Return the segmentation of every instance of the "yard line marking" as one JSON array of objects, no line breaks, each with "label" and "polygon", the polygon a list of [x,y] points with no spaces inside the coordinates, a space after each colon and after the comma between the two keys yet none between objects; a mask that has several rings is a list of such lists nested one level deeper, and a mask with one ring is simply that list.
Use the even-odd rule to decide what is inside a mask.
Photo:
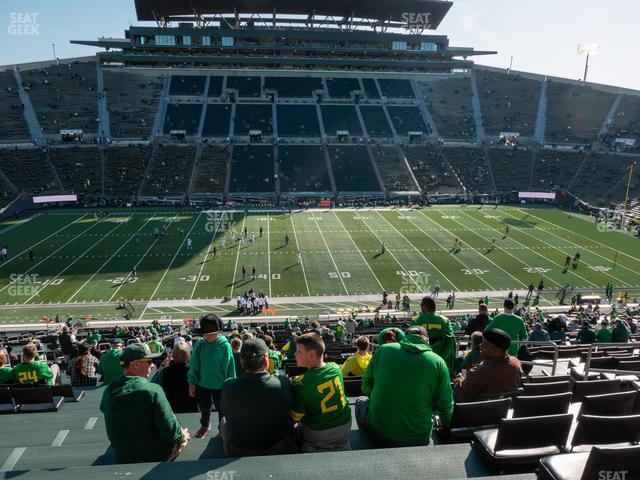
[{"label": "yard line marking", "polygon": [[[554,268],[558,266],[554,261],[520,242],[509,236],[508,235],[507,239],[518,244],[522,246],[526,249],[539,256],[545,259],[546,262],[550,262]],[[510,256],[515,259],[520,263],[527,266],[527,267],[532,268],[532,265],[515,256],[510,253],[504,248],[501,249]],[[482,225],[488,225],[480,220],[470,215],[463,211],[460,211],[461,214],[466,216],[473,221]],[[543,273],[539,273],[540,275],[559,287],[563,286],[552,278],[548,276]],[[503,232],[501,232],[495,228],[489,228],[490,231],[497,232],[499,235],[503,235]]]},{"label": "yard line marking", "polygon": [[21,221],[9,226],[6,228],[2,230],[0,230],[0,235],[4,235],[3,234],[12,230],[36,218],[41,216],[43,214],[37,213]]},{"label": "yard line marking", "polygon": [[[577,248],[585,250],[594,254],[602,258],[608,262],[612,261],[586,248],[567,239],[554,234],[552,232],[548,232],[549,234],[573,245]],[[609,277],[630,287],[633,285],[618,278],[614,276],[608,272],[600,272]],[[635,274],[638,273],[628,268],[621,264],[617,264],[620,266],[630,271]],[[591,264],[582,258],[581,260],[584,264],[588,266],[592,266]],[[516,216],[506,214],[518,220],[519,220]],[[554,247],[558,250],[562,252],[561,247]],[[594,285],[596,285],[592,282],[588,282]],[[565,255],[567,253],[563,252]]]},{"label": "yard line marking", "polygon": [[[611,262],[612,260],[605,257],[592,250],[585,246],[578,244],[558,235],[554,234],[553,232],[549,232],[550,234],[567,242],[573,245],[589,252],[607,261],[607,262]],[[591,239],[581,234],[574,232],[563,227],[558,227],[569,232],[580,236],[588,240],[596,243],[613,251],[624,255],[635,260],[640,261],[640,260],[632,256],[601,243]],[[528,213],[519,209],[517,210],[524,214],[526,213],[532,217],[537,218],[547,223],[554,225],[554,224],[544,219]],[[637,271],[631,269],[620,263],[617,265],[637,275]],[[519,219],[513,215],[509,215],[514,218]],[[615,279],[621,281],[615,277],[608,275]],[[625,283],[630,286],[627,282],[622,282]],[[587,265],[589,264],[585,262]]]},{"label": "yard line marking", "polygon": [[0,472],[10,472],[14,467],[17,463],[26,449],[26,447],[18,447],[13,449],[13,450],[7,459],[4,463],[0,468]]},{"label": "yard line marking", "polygon": [[347,295],[349,295],[348,289],[347,289],[343,278],[342,273],[338,268],[334,258],[328,245],[315,215],[312,211],[313,218],[320,234],[326,249],[329,254],[337,274]]},{"label": "yard line marking", "polygon": [[134,238],[136,237],[137,233],[141,231],[155,216],[151,216],[132,236],[120,246],[90,278],[67,300],[67,303],[70,303],[73,298],[103,269],[116,255],[124,246]]},{"label": "yard line marking", "polygon": [[94,427],[98,419],[98,417],[90,417],[86,423],[84,427],[84,430],[92,430]]},{"label": "yard line marking", "polygon": [[[407,269],[401,264],[397,258],[389,248],[387,250],[396,262],[400,268],[404,271],[407,276],[414,284],[418,289],[418,291],[422,293],[426,293],[423,288],[420,287],[412,276],[409,274]],[[358,218],[376,238],[380,242],[382,242],[378,236],[371,228],[361,217],[358,211],[353,211],[357,214]]]},{"label": "yard line marking", "polygon": [[32,245],[18,254],[12,257],[8,260],[0,265],[0,268],[5,266],[15,259],[20,258],[20,256],[29,250],[52,237],[53,236],[66,229],[87,216],[86,213],[72,222],[62,227],[56,231],[49,235],[43,239]]},{"label": "yard line marking", "polygon": [[[194,295],[205,265],[212,245],[214,243],[220,224],[222,220],[222,215],[221,215],[215,228],[210,242],[209,243],[204,259],[201,263],[201,266],[197,276],[189,299],[192,300]],[[209,212],[206,213],[209,215]]]},{"label": "yard line marking", "polygon": [[[525,289],[527,287],[524,283],[502,268],[486,256],[481,254],[478,250],[474,248],[469,244],[467,242],[467,246],[476,252],[481,258],[485,258],[492,264],[522,285]],[[439,224],[429,217],[421,210],[420,212],[428,219],[432,222],[437,225],[442,229],[446,231],[451,235],[451,232],[443,226]],[[454,219],[452,220],[460,225],[464,228],[465,227]],[[472,233],[482,239],[477,233],[473,232]]]},{"label": "yard line marking", "polygon": [[[202,211],[200,211],[195,220],[191,226],[189,230],[184,236],[173,257],[160,280],[157,284],[153,292],[149,298],[150,302],[152,300],[170,269],[186,241],[186,239],[190,237],[190,235],[202,214]],[[140,319],[142,319],[142,314],[143,316],[147,307],[146,305],[141,314]]]},{"label": "yard line marking", "polygon": [[[113,299],[118,293],[122,286],[126,284],[128,280],[131,275],[130,271],[125,277],[121,284],[117,288],[109,299],[109,302],[113,301]],[[156,238],[135,265],[136,269],[151,250],[157,243],[158,239]],[[178,214],[177,212],[167,225],[165,232],[171,227],[174,223],[175,218],[177,218]]]},{"label": "yard line marking", "polygon": [[[107,234],[103,235],[99,240],[91,244],[92,245],[81,254],[76,257],[72,262],[67,264],[63,270],[58,273],[52,278],[48,284],[44,285],[40,288],[30,297],[22,304],[26,304],[32,299],[41,293],[48,286],[52,284],[53,280],[55,280],[66,271],[73,265],[78,261],[83,258],[86,253],[90,251],[103,241],[108,238],[109,238],[110,234],[122,226],[127,224],[125,222],[118,222],[114,228],[110,230]],[[131,219],[131,216],[128,216],[127,219]]]},{"label": "yard line marking", "polygon": [[334,215],[351,241],[365,263],[374,277],[380,287],[383,292],[385,289],[374,272],[369,264],[366,260],[359,248],[338,216],[334,209],[332,211]]},{"label": "yard line marking", "polygon": [[267,212],[267,239],[268,273],[268,278],[269,298],[272,294],[272,288],[271,267],[271,262],[270,258],[271,254],[270,243],[270,221],[269,212]]},{"label": "yard line marking", "polygon": [[84,236],[88,231],[92,229],[96,226],[100,224],[100,221],[95,222],[95,223],[80,234],[72,237],[69,241],[64,244],[50,254],[25,272],[19,275],[12,281],[4,287],[0,288],[0,292],[4,291],[7,288],[22,278],[42,263],[53,256],[54,254],[62,249],[70,243],[79,238]]},{"label": "yard line marking", "polygon": [[[515,229],[513,230],[520,231],[528,236],[530,236],[538,241],[547,245],[553,249],[557,250],[564,254],[561,250],[546,242],[545,241],[531,235],[517,227],[511,225],[509,226]],[[562,266],[560,265],[556,265],[553,260],[539,253],[528,247],[522,243],[517,241],[514,239],[512,240],[515,241],[537,255],[538,255],[546,259],[550,262],[555,266]],[[592,286],[597,287],[597,285],[583,277],[572,271],[568,270],[568,272],[574,275],[587,283],[591,284]],[[473,217],[463,212],[463,213],[472,218]],[[485,223],[478,220],[479,223]],[[546,275],[540,274],[547,278]],[[562,286],[559,283],[558,286]]]},{"label": "yard line marking", "polygon": [[51,447],[61,447],[64,441],[69,433],[69,430],[60,430],[54,439],[51,445]]},{"label": "yard line marking", "polygon": [[[240,241],[240,237],[237,237],[237,251],[235,264],[230,293],[230,298],[233,298],[233,292],[236,281],[237,270],[240,253],[242,242]],[[247,216],[247,212],[245,210],[243,218],[240,235],[244,235],[244,228]]]},{"label": "yard line marking", "polygon": [[470,271],[483,283],[491,290],[495,288],[485,280],[479,275],[473,271],[475,269],[472,269],[455,255],[453,255],[447,250],[434,238],[429,235],[424,231],[417,225],[410,220],[409,221],[420,230],[429,238],[435,243],[444,251],[446,251],[449,255],[453,257],[463,266]]},{"label": "yard line marking", "polygon": [[432,262],[428,260],[426,256],[418,249],[392,224],[378,211],[375,212],[398,233],[400,234],[411,247],[431,265],[435,268],[435,269],[451,286],[454,290],[459,291],[459,290],[452,281],[447,278]]},{"label": "yard line marking", "polygon": [[[296,232],[295,226],[293,220],[292,214],[290,211],[289,216],[289,218],[291,222],[293,231],[294,237],[296,244],[297,251],[300,251],[300,249]],[[309,296],[311,296],[309,287],[304,267],[304,262],[302,258],[300,263],[308,295]]]}]

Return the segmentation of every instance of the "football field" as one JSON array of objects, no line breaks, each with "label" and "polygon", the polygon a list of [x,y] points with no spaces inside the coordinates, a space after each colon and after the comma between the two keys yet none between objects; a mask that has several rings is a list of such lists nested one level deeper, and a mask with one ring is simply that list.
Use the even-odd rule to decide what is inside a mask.
[{"label": "football field", "polygon": [[[431,292],[438,281],[442,292],[489,293],[525,289],[531,281],[537,286],[542,278],[547,291],[557,290],[565,285],[601,294],[607,282],[635,293],[640,285],[640,241],[630,235],[601,229],[589,218],[554,209],[509,207],[446,206],[421,209],[381,209],[282,211],[117,210],[104,217],[78,210],[56,210],[1,224],[0,242],[9,248],[8,260],[0,264],[0,310],[34,312],[26,307],[53,312],[52,305],[62,305],[76,312],[82,306],[85,315],[123,299],[133,302],[176,301],[233,298],[251,288],[266,293],[276,304],[281,296],[284,303],[312,303],[315,296],[353,297],[401,292],[418,294]],[[566,256],[581,255],[577,267],[564,268]],[[151,313],[143,302],[137,311],[143,319]],[[556,300],[551,291],[543,296],[548,304]],[[237,240],[244,228],[249,233],[244,241]],[[457,238],[462,243],[459,249],[453,248]]]}]

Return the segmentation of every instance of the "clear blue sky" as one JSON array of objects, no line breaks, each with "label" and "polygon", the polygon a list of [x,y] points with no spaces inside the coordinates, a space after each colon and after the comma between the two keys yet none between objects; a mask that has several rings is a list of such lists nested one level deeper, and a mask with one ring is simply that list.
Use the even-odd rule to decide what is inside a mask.
[{"label": "clear blue sky", "polygon": [[[591,58],[589,81],[640,89],[640,61],[635,50],[640,14],[640,0],[614,0],[610,2],[591,0],[454,0],[454,6],[436,33],[450,36],[452,46],[472,46],[478,49],[497,50],[499,55],[478,58],[478,63],[502,67],[509,66],[510,55],[514,55],[514,69],[575,79],[582,77],[585,59],[576,53],[577,43],[596,43],[600,45],[600,53]],[[59,2],[48,0],[0,0],[0,15],[3,25],[0,47],[0,65],[44,60],[53,58],[51,44],[55,43],[57,56],[61,58],[90,55],[95,51],[91,47],[76,46],[69,43],[71,39],[94,40],[99,36],[122,37],[125,28],[136,21],[133,0],[66,0]],[[36,22],[39,35],[10,35],[15,13],[37,13]]]}]

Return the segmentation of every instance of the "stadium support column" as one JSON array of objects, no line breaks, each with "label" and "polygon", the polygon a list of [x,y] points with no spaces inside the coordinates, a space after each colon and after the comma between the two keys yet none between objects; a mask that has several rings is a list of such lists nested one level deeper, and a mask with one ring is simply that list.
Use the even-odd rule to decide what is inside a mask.
[{"label": "stadium support column", "polygon": [[410,82],[414,92],[414,96],[418,99],[418,106],[425,122],[428,126],[430,130],[430,136],[436,139],[440,137],[437,127],[430,112],[427,107],[424,99],[424,95],[422,95],[419,87],[416,80],[412,79]]},{"label": "stadium support column", "polygon": [[623,98],[623,94],[619,93],[615,98],[609,111],[599,132],[599,139],[604,138],[607,134],[609,130],[609,126],[613,123],[614,117],[616,113]]},{"label": "stadium support column", "polygon": [[315,105],[321,136],[322,140],[323,138],[323,143],[327,140],[327,136],[323,120],[323,118],[320,106],[317,102]]},{"label": "stadium support column", "polygon": [[273,136],[274,140],[277,140],[279,136],[278,132],[278,128],[277,107],[276,103],[272,103],[272,128]]},{"label": "stadium support column", "polygon": [[335,180],[333,173],[332,165],[327,147],[328,146],[324,145],[322,146],[325,158],[326,165],[333,194],[337,196],[338,193]]},{"label": "stadium support column", "polygon": [[542,82],[538,106],[536,122],[534,136],[535,141],[542,144],[544,141],[546,125],[547,97],[548,80],[546,79]]},{"label": "stadium support column", "polygon": [[281,181],[279,171],[279,148],[278,144],[273,145],[274,169],[274,176],[275,180],[274,184],[276,200],[276,205],[278,204],[281,196]]},{"label": "stadium support column", "polygon": [[201,116],[197,133],[197,138],[202,138],[203,134],[203,129],[205,121],[206,114],[208,106],[208,94],[211,76],[207,76],[205,84],[204,93],[202,97],[203,107],[201,112]]},{"label": "stadium support column", "polygon": [[28,126],[31,137],[36,141],[41,140],[43,136],[39,123],[29,96],[23,87],[21,76],[19,70],[14,70],[14,75],[18,88],[19,97],[23,106],[23,115]]},{"label": "stadium support column", "polygon": [[229,129],[229,138],[232,139],[235,134],[235,124],[236,110],[236,106],[237,104],[235,102],[231,104],[230,122]]},{"label": "stadium support column", "polygon": [[478,90],[474,69],[471,69],[470,78],[471,87],[472,91],[472,106],[474,114],[474,118],[476,133],[476,139],[478,144],[482,144],[486,137],[483,122]]},{"label": "stadium support column", "polygon": [[158,104],[158,109],[156,115],[152,132],[152,136],[157,137],[161,136],[163,131],[163,127],[167,106],[167,98],[169,90],[171,75],[165,75],[163,86],[160,98]]},{"label": "stadium support column", "polygon": [[370,138],[364,121],[359,107],[356,103],[355,108],[357,116],[364,138],[365,139],[368,144],[370,139]]},{"label": "stadium support column", "polygon": [[108,109],[107,94],[104,87],[104,72],[99,62],[96,62],[97,77],[98,99],[99,135],[102,138],[107,139],[111,139],[110,125],[110,121]]}]

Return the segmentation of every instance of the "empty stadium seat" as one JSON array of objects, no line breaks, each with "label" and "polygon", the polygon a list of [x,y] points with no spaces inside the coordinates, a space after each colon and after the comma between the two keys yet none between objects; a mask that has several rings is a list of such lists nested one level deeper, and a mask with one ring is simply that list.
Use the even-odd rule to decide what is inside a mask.
[{"label": "empty stadium seat", "polygon": [[203,95],[206,81],[206,77],[202,76],[173,75],[170,80],[169,95]]},{"label": "empty stadium seat", "polygon": [[572,451],[577,447],[584,450],[586,446],[601,445],[599,446],[622,444],[637,444],[640,440],[640,415],[615,416],[580,415],[578,419],[578,423],[574,434],[571,440],[571,447]]},{"label": "empty stadium seat", "polygon": [[362,377],[344,377],[345,395],[348,397],[358,397],[363,395],[362,390]]},{"label": "empty stadium seat", "polygon": [[572,394],[570,392],[535,396],[517,395],[512,398],[512,403],[513,413],[512,418],[530,417],[548,415],[563,414],[568,412],[570,407]]},{"label": "empty stadium seat", "polygon": [[0,390],[0,414],[13,413],[16,411],[16,406],[10,390],[9,388],[2,387]]},{"label": "empty stadium seat", "polygon": [[60,397],[54,396],[51,388],[47,387],[33,387],[29,388],[12,388],[11,393],[18,408],[21,413],[32,413],[53,412],[58,411],[65,401],[64,397]]},{"label": "empty stadium seat", "polygon": [[629,391],[616,393],[584,396],[579,413],[582,415],[617,416],[631,415],[633,413],[635,404],[638,397],[638,391]]},{"label": "empty stadium seat", "polygon": [[474,435],[473,445],[486,459],[492,471],[507,467],[536,465],[540,457],[557,454],[563,451],[569,435],[573,417],[570,413],[540,417],[531,417],[501,420],[498,428],[476,431]]},{"label": "empty stadium seat", "polygon": [[478,430],[496,427],[502,419],[506,418],[511,401],[510,398],[503,399],[466,403],[455,403],[450,426],[446,428],[438,426],[437,431],[438,435],[447,443],[458,442],[462,441],[466,442],[473,438],[473,433]]},{"label": "empty stadium seat", "polygon": [[51,387],[53,397],[64,397],[65,402],[78,402],[82,400],[85,395],[85,391],[75,392],[73,388],[70,384],[66,384],[62,385],[55,385]]},{"label": "empty stadium seat", "polygon": [[197,135],[199,127],[203,104],[191,104],[187,103],[183,104],[178,103],[178,104],[171,103],[167,105],[164,122],[164,133],[168,134],[173,130],[184,130],[188,136]]},{"label": "empty stadium seat", "polygon": [[617,473],[620,480],[622,480],[621,472],[625,472],[625,479],[632,479],[640,478],[640,464],[637,460],[640,453],[640,446],[621,448],[603,448],[595,446],[589,453],[575,453],[563,455],[556,455],[545,457],[540,460],[539,479],[544,480],[599,480],[604,478],[600,472],[611,472],[610,478]]},{"label": "empty stadium seat", "polygon": [[581,402],[585,396],[613,393],[619,392],[621,387],[621,382],[618,378],[613,380],[599,380],[577,381],[573,381],[573,402]]},{"label": "empty stadium seat", "polygon": [[560,382],[538,383],[524,383],[523,386],[524,391],[524,395],[530,396],[549,395],[569,392],[571,388],[569,381],[562,381]]},{"label": "empty stadium seat", "polygon": [[568,381],[571,377],[568,375],[559,375],[549,376],[544,375],[540,376],[531,376],[526,378],[526,383],[551,383]]}]

